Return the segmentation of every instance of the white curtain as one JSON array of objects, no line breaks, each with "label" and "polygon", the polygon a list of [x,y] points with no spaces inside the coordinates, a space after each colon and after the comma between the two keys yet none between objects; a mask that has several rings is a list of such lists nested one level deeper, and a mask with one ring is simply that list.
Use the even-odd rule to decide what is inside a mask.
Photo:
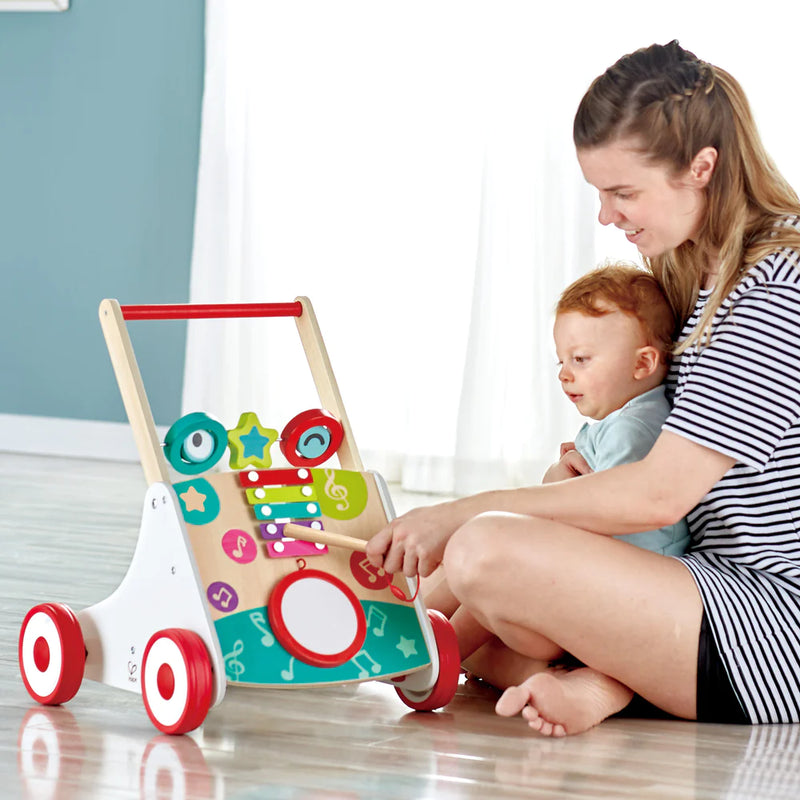
[{"label": "white curtain", "polygon": [[[622,238],[602,231],[596,220],[596,197],[581,177],[571,143],[571,117],[590,80],[626,51],[673,38],[738,75],[758,110],[787,105],[774,40],[786,39],[785,74],[793,74],[790,25],[735,19],[726,3],[674,3],[654,11],[628,5],[571,3],[542,12],[540,3],[504,0],[407,0],[403,3],[362,1],[207,0],[205,87],[191,288],[192,302],[277,302],[308,294],[314,304],[363,461],[409,490],[459,492],[538,481],[563,440],[572,438],[582,422],[558,389],[551,337],[553,304],[566,284],[607,257],[639,259]],[[257,411],[263,425],[279,429],[296,413],[318,405],[291,322],[270,320],[253,322],[192,322],[189,327],[183,404],[186,411],[206,409],[232,428],[242,411]],[[767,143],[789,179],[800,177],[793,146],[776,113]],[[742,47],[743,36],[765,59],[759,62]]]}]

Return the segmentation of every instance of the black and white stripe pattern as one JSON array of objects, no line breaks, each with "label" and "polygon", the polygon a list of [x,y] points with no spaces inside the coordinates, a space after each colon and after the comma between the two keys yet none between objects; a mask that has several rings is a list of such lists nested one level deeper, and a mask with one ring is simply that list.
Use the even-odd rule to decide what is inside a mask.
[{"label": "black and white stripe pattern", "polygon": [[[715,315],[710,343],[692,348],[674,360],[667,381],[667,392],[675,407],[663,428],[737,459],[737,463],[710,491],[687,518],[693,542],[683,560],[695,577],[721,653],[746,713],[753,723],[800,721],[800,275],[795,252],[783,251],[770,256],[752,268]],[[683,332],[684,338],[694,328],[709,296],[703,293]]]}]

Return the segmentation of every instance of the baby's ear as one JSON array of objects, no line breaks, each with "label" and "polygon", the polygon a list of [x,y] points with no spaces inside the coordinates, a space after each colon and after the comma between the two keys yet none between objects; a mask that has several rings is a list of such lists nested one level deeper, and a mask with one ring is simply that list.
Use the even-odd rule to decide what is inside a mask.
[{"label": "baby's ear", "polygon": [[634,366],[634,379],[640,379],[648,378],[664,367],[664,360],[661,353],[656,347],[648,345],[640,348],[636,352],[636,358]]}]

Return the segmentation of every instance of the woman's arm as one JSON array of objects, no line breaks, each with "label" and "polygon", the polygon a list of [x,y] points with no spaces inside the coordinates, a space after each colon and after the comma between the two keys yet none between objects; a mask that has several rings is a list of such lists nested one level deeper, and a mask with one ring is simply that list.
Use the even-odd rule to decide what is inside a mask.
[{"label": "woman's arm", "polygon": [[367,554],[373,564],[391,572],[402,571],[406,575],[429,575],[440,562],[447,542],[456,529],[480,513],[489,511],[519,514],[556,520],[586,530],[608,535],[624,534],[656,529],[675,522],[684,517],[734,464],[735,459],[665,430],[659,437],[648,455],[640,461],[554,483],[519,489],[490,491],[431,507],[416,509],[398,518],[372,538],[367,546]]},{"label": "woman's arm", "polygon": [[675,433],[664,431],[659,436],[649,454],[640,461],[621,465],[551,485],[485,493],[494,497],[490,502],[499,510],[548,518],[600,534],[617,535],[655,529],[674,523],[686,516],[735,463],[734,458],[693,442]]}]

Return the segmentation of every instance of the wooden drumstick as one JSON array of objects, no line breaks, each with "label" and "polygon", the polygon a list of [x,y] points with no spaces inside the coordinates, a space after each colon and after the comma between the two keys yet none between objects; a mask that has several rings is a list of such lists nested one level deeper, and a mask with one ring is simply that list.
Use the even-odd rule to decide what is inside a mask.
[{"label": "wooden drumstick", "polygon": [[[362,552],[366,552],[367,541],[330,531],[326,531],[286,522],[283,529],[283,533],[291,538],[323,544],[342,547]],[[410,603],[416,602],[421,583],[417,580],[415,589],[412,596],[406,596],[398,586],[390,583],[389,588],[394,596],[403,601]],[[406,579],[408,585],[414,585],[408,583],[409,579]]]},{"label": "wooden drumstick", "polygon": [[326,531],[290,523],[285,523],[283,530],[284,535],[295,539],[328,545],[342,547],[362,552],[366,552],[367,541],[330,531]]}]

